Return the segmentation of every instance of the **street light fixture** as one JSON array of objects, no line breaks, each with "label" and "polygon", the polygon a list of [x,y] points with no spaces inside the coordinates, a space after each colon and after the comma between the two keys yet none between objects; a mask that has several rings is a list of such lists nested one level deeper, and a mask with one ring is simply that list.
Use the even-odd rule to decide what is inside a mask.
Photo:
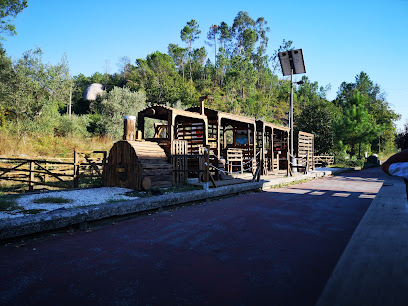
[{"label": "street light fixture", "polygon": [[296,159],[294,158],[293,145],[293,88],[293,84],[303,84],[303,81],[293,82],[293,74],[299,74],[306,73],[304,62],[302,49],[298,49],[296,50],[292,50],[278,53],[283,75],[285,76],[290,75],[291,77],[290,107],[289,113],[290,141],[290,152],[292,165],[296,165]]}]

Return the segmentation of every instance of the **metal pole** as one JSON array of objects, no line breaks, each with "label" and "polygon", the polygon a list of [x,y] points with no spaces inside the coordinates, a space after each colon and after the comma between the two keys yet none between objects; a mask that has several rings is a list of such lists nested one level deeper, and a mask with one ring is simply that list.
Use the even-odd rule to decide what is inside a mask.
[{"label": "metal pole", "polygon": [[[294,149],[293,142],[294,137],[293,128],[293,67],[291,70],[291,81],[290,104],[290,160],[293,166],[297,165],[296,164],[296,160],[294,157],[294,152],[293,147]],[[292,170],[292,172],[297,172],[297,168],[295,166]]]},{"label": "metal pole", "polygon": [[290,103],[290,141],[290,154],[293,155],[293,69],[291,69],[291,82]]},{"label": "metal pole", "polygon": [[380,156],[381,152],[380,147],[380,141],[381,135],[379,135],[379,152],[378,161],[381,166],[381,161]]}]

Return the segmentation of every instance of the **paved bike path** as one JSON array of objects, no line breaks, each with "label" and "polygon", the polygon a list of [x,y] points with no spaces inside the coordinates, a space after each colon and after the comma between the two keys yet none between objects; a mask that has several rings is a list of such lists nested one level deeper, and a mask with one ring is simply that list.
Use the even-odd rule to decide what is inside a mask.
[{"label": "paved bike path", "polygon": [[0,304],[112,304],[151,305],[200,304],[235,305],[239,304],[258,305],[314,305],[349,239],[382,184],[383,175],[377,168],[311,181],[306,183],[268,191],[238,196],[144,216],[87,231],[28,241],[17,249],[15,244],[0,247]]}]

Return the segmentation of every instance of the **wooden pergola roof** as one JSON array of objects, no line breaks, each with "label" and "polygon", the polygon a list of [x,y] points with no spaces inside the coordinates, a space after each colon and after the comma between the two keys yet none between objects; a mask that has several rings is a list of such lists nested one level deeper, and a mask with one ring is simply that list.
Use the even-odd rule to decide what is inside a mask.
[{"label": "wooden pergola roof", "polygon": [[262,124],[266,127],[268,127],[273,129],[277,129],[282,131],[289,132],[289,127],[280,126],[273,123],[268,122],[260,120],[256,120],[257,124],[262,126]]},{"label": "wooden pergola roof", "polygon": [[[256,124],[256,120],[254,118],[238,115],[236,115],[212,109],[206,107],[205,109],[204,107],[204,113],[208,118],[210,120],[216,120],[227,119],[227,120],[241,123],[245,123],[249,124],[254,125]],[[191,107],[186,110],[193,112],[200,113],[200,107]]]},{"label": "wooden pergola roof", "polygon": [[182,110],[162,105],[156,105],[149,107],[139,112],[139,114],[141,114],[145,117],[157,119],[162,120],[168,120],[170,114],[174,116],[174,117],[178,116],[182,116],[186,118],[199,119],[205,121],[207,121],[207,116],[194,112]]}]

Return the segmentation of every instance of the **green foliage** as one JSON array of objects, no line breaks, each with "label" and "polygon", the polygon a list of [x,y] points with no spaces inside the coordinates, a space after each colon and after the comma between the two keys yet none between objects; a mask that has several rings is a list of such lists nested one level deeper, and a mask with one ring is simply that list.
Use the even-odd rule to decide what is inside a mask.
[{"label": "green foliage", "polygon": [[342,111],[332,103],[324,99],[317,99],[312,102],[311,101],[305,106],[299,115],[295,117],[294,121],[296,125],[295,130],[313,133],[315,137],[314,141],[315,151],[316,155],[332,154],[334,150],[335,137],[334,128],[335,123]]},{"label": "green foliage", "polygon": [[[279,69],[278,52],[294,49],[292,40],[284,40],[270,57],[267,53],[269,26],[264,17],[253,18],[241,10],[229,25],[223,21],[218,25],[212,24],[207,34],[208,44],[213,47],[214,57],[208,58],[205,46],[193,46],[201,33],[198,22],[192,19],[180,30],[180,40],[186,44],[184,48],[175,43],[169,44],[167,54],[157,51],[139,59],[132,65],[126,55],[120,59],[119,73],[110,74],[97,72],[90,76],[80,75],[71,78],[66,57],[55,65],[42,63],[42,51],[38,49],[28,51],[19,59],[12,61],[0,45],[0,127],[24,138],[29,134],[44,133],[49,137],[56,136],[81,138],[91,135],[108,135],[115,139],[121,138],[123,115],[134,115],[148,105],[159,104],[181,107],[197,105],[199,96],[208,95],[212,98],[206,102],[209,107],[223,111],[250,116],[280,124],[288,124],[290,81],[276,76]],[[331,85],[324,87],[306,77],[302,77],[303,84],[294,89],[294,128],[315,134],[315,147],[317,155],[340,151],[347,151],[354,154],[362,145],[367,152],[378,150],[378,137],[380,136],[382,153],[394,151],[395,127],[393,122],[400,117],[391,108],[379,86],[372,81],[366,73],[361,72],[352,83],[342,82],[335,101],[329,102],[326,95]],[[91,103],[83,98],[84,91],[91,83],[99,83],[105,86],[104,96]],[[0,20],[6,16],[14,16],[26,6],[25,1],[3,1],[3,5],[16,5],[15,10],[0,16]],[[70,100],[72,96],[72,110],[74,114],[70,117],[63,115]]]},{"label": "green foliage", "polygon": [[89,115],[71,115],[71,118],[67,115],[62,115],[56,128],[60,136],[67,137],[69,136],[78,138],[85,137],[89,136],[87,130],[91,120]]},{"label": "green foliage", "polygon": [[12,211],[18,208],[17,201],[16,202],[17,198],[16,196],[0,196],[0,211]]},{"label": "green foliage", "polygon": [[353,98],[346,102],[343,113],[343,119],[334,126],[339,139],[346,145],[349,145],[352,155],[354,155],[355,150],[354,146],[357,144],[367,144],[379,136],[382,130],[384,130],[384,126],[378,125],[373,118],[368,112],[366,108],[366,97],[361,94],[357,91],[354,95]]},{"label": "green foliage", "polygon": [[[380,150],[387,152],[391,152],[395,150],[394,140],[395,142],[395,126],[394,121],[399,119],[401,116],[391,109],[389,104],[385,98],[386,94],[381,89],[379,85],[373,82],[365,72],[360,72],[360,74],[356,75],[354,83],[349,83],[343,82],[340,87],[336,99],[334,103],[344,108],[348,105],[348,101],[350,101],[357,92],[365,98],[365,108],[377,125],[382,126],[383,136],[381,137],[382,149]],[[371,139],[370,143],[373,150],[378,151],[378,136]]]},{"label": "green foliage", "polygon": [[126,88],[114,87],[110,92],[106,93],[102,100],[103,101],[95,101],[91,107],[92,110],[99,115],[99,126],[103,129],[105,133],[109,135],[114,139],[120,139],[123,133],[123,117],[126,115],[132,115],[136,116],[139,111],[143,110],[146,106],[146,95],[142,92],[133,92]]},{"label": "green foliage", "polygon": [[192,77],[191,57],[192,53],[191,48],[194,41],[199,38],[199,34],[201,33],[201,30],[199,30],[199,26],[197,22],[193,19],[191,21],[187,22],[187,24],[180,32],[180,37],[183,42],[186,42],[188,51],[188,59],[190,70],[190,80]]},{"label": "green foliage", "polygon": [[14,129],[18,136],[36,132],[47,133],[52,133],[53,129],[58,121],[59,113],[58,111],[68,103],[72,85],[72,81],[69,75],[68,64],[64,56],[61,62],[55,65],[43,64],[42,59],[42,50],[38,48],[35,50],[30,50],[24,53],[22,58],[12,62],[6,57],[4,52],[0,55],[1,59],[0,62],[4,69],[0,74],[3,81],[0,87],[0,108],[3,113],[3,120],[7,121],[10,128]]},{"label": "green foliage", "polygon": [[354,156],[353,158],[346,158],[346,156],[342,155],[336,155],[335,158],[335,163],[334,167],[346,168],[350,168],[359,167],[363,168],[364,164],[364,160],[362,159],[358,159]]},{"label": "green foliage", "polygon": [[[0,32],[9,35],[13,35],[17,34],[15,27],[11,22],[22,10],[28,6],[26,0],[0,0]],[[4,37],[0,37],[0,39],[4,39]]]},{"label": "green foliage", "polygon": [[184,74],[187,55],[187,49],[179,47],[177,44],[169,44],[168,48],[168,52],[171,57],[172,57],[173,61],[179,70],[182,73],[183,81],[185,76]]},{"label": "green foliage", "polygon": [[146,98],[149,104],[163,104],[168,103],[172,105],[180,100],[187,105],[195,103],[198,99],[199,95],[194,86],[193,82],[190,80],[185,80],[177,73],[175,65],[171,56],[161,53],[157,51],[147,56],[146,60],[140,59],[136,59],[137,66],[134,71],[132,82],[140,84],[139,90],[144,90],[146,94]]},{"label": "green foliage", "polygon": [[404,125],[404,129],[398,132],[396,136],[396,143],[398,148],[402,150],[408,149],[408,120],[407,120]]}]

